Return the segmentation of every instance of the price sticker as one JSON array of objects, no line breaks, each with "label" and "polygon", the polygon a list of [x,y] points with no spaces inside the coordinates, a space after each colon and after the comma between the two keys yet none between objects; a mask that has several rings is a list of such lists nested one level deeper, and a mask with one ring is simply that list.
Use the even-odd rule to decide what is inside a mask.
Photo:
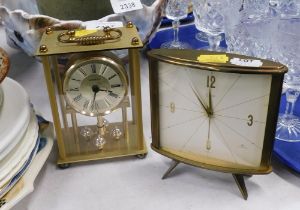
[{"label": "price sticker", "polygon": [[110,0],[113,10],[116,13],[121,13],[136,10],[144,8],[140,0]]},{"label": "price sticker", "polygon": [[214,55],[202,55],[198,56],[197,60],[200,62],[207,63],[226,63],[229,59],[227,55],[225,54],[218,54]]},{"label": "price sticker", "polygon": [[91,20],[93,21],[88,21],[84,22],[84,26],[85,25],[87,30],[98,29],[104,29],[102,28],[107,27],[114,28],[123,27],[123,23],[121,21],[117,21],[105,22],[97,20]]},{"label": "price sticker", "polygon": [[232,58],[230,61],[231,64],[240,66],[253,67],[260,67],[264,64],[263,63],[261,60],[251,59],[236,58]]},{"label": "price sticker", "polygon": [[84,30],[77,30],[75,31],[75,35],[76,37],[80,37],[89,35],[93,34],[97,32],[97,30],[88,30],[82,29]]},{"label": "price sticker", "polygon": [[123,23],[119,21],[107,22],[102,22],[98,20],[94,20],[92,21],[88,21],[84,22],[84,24],[86,28],[84,29],[76,30],[75,32],[75,36],[80,37],[94,34],[95,33],[99,30],[101,30],[105,27],[115,28],[122,27],[123,27]]}]

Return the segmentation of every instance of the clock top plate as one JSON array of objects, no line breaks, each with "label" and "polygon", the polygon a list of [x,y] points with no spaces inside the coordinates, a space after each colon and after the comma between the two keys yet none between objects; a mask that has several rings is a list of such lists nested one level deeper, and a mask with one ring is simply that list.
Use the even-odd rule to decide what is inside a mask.
[{"label": "clock top plate", "polygon": [[[117,28],[122,32],[122,36],[117,40],[112,42],[112,41],[103,44],[87,45],[81,45],[74,43],[63,43],[59,42],[57,38],[62,32],[66,32],[68,30],[55,30],[47,34],[46,31],[43,35],[39,46],[45,45],[47,48],[47,52],[40,52],[39,48],[37,49],[36,54],[38,56],[48,55],[61,54],[79,52],[95,51],[108,50],[115,49],[116,50],[132,48],[139,48],[143,46],[142,41],[139,36],[137,30],[135,26],[130,27],[125,27]],[[91,33],[85,32],[81,29],[76,31],[76,32],[81,30],[83,34],[87,34],[79,37],[92,36],[103,36],[103,31],[101,30]],[[138,42],[132,45],[132,39],[137,37]]]},{"label": "clock top plate", "polygon": [[157,49],[149,51],[148,56],[151,58],[170,63],[177,64],[204,69],[212,71],[216,71],[238,73],[245,73],[249,74],[253,73],[258,74],[283,74],[287,72],[288,68],[284,65],[280,63],[258,58],[247,56],[235,54],[220,52],[215,52],[200,50],[193,50],[189,49],[185,50],[163,49]]}]

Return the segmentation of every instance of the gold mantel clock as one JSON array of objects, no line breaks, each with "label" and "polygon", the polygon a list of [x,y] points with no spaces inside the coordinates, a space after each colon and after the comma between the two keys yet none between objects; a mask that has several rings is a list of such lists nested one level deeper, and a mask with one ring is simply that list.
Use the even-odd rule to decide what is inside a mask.
[{"label": "gold mantel clock", "polygon": [[[125,28],[105,28],[101,30],[91,30],[59,31],[48,28],[41,39],[40,46],[36,54],[42,58],[47,86],[59,150],[58,167],[67,168],[71,163],[76,162],[134,155],[140,158],[144,158],[147,152],[143,136],[140,79],[140,67],[138,49],[143,46],[135,27],[130,21]],[[128,67],[110,50],[124,50],[128,50],[128,56],[129,62]],[[58,64],[62,57],[68,61],[62,65]]]},{"label": "gold mantel clock", "polygon": [[279,63],[239,55],[192,50],[160,50],[149,51],[150,88],[152,127],[152,148],[159,153],[175,160],[163,177],[166,178],[179,162],[195,166],[228,173],[232,173],[244,198],[247,199],[247,192],[243,177],[244,175],[263,174],[271,172],[270,160],[271,156],[280,101],[281,91],[284,73],[287,72],[287,68]]}]

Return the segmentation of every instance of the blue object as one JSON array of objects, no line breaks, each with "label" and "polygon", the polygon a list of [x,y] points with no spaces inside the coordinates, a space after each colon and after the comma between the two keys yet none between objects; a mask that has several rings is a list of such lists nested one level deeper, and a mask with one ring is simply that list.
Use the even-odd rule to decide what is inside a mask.
[{"label": "blue object", "polygon": [[[297,172],[300,173],[300,142],[287,142],[279,140],[275,140],[273,151],[274,156],[278,158],[281,162]],[[281,96],[280,113],[284,113],[286,103],[286,99],[285,94]],[[300,115],[300,105],[299,100],[296,104],[295,110],[294,114],[298,116]]]},{"label": "blue object", "polygon": [[291,168],[297,172],[300,173],[300,142],[288,142],[277,140],[275,140],[275,142],[273,152],[275,156],[276,157],[284,164]]},{"label": "blue object", "polygon": [[43,123],[49,123],[49,121],[48,121],[41,116],[40,115],[36,115],[38,122],[38,124]]},{"label": "blue object", "polygon": [[23,165],[16,174],[9,182],[9,183],[0,190],[0,198],[8,192],[19,180],[25,173],[33,160],[38,150],[38,148],[40,144],[40,139],[39,136],[36,142],[35,146],[31,152],[29,157]]}]

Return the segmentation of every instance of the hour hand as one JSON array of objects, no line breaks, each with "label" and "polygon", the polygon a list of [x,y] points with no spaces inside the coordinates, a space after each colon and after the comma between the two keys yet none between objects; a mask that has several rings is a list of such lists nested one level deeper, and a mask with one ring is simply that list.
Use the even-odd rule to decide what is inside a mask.
[{"label": "hour hand", "polygon": [[210,113],[208,107],[203,103],[198,94],[192,86],[192,89],[197,99],[201,105],[208,115],[210,115]]}]

